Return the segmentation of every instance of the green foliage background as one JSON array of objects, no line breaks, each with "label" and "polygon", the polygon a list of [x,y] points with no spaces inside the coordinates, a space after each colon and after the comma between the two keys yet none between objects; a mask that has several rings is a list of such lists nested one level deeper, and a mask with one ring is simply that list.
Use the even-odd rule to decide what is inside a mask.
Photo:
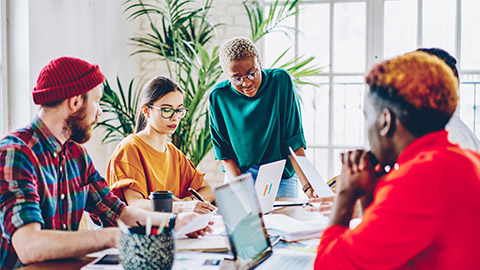
[{"label": "green foliage background", "polygon": [[[211,41],[215,35],[215,29],[220,25],[214,23],[209,14],[213,4],[213,0],[166,0],[162,1],[128,0],[124,2],[125,10],[130,20],[145,18],[148,24],[148,30],[130,39],[136,47],[132,54],[149,54],[166,65],[170,77],[178,82],[186,92],[184,105],[189,109],[187,116],[181,121],[175,133],[171,137],[172,143],[191,159],[194,165],[198,165],[203,158],[212,148],[207,107],[208,92],[218,82],[222,72],[218,54],[219,46],[212,46]],[[135,125],[135,119],[138,108],[139,94],[142,88],[138,84],[135,90],[133,78],[127,88],[123,87],[117,77],[117,91],[113,90],[108,82],[105,83],[105,89],[101,104],[103,110],[110,113],[110,117],[95,126],[107,129],[103,143],[118,142],[133,132]],[[245,0],[243,4],[249,18],[252,40],[256,42],[271,33],[280,31],[286,35],[297,33],[297,28],[282,26],[282,22],[287,18],[298,13],[299,0],[276,1],[266,4],[262,1]],[[285,59],[288,49],[286,49],[271,66],[288,70],[298,88],[303,84],[313,84],[307,78],[319,74],[321,69],[313,64],[314,57],[296,57],[292,59]]]}]

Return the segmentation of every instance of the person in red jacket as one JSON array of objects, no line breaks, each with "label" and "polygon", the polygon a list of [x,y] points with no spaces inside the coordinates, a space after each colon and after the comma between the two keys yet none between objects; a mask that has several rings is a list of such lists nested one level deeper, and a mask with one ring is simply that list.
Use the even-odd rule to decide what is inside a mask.
[{"label": "person in red jacket", "polygon": [[[342,171],[338,180],[337,195],[330,219],[330,226],[323,232],[314,269],[477,269],[480,262],[480,153],[464,149],[448,141],[445,125],[455,111],[458,102],[457,83],[452,71],[441,59],[423,52],[412,52],[381,63],[372,68],[366,78],[369,89],[366,96],[364,110],[371,151],[357,150],[341,155]],[[348,227],[356,200],[361,200],[364,210],[362,222],[352,230]],[[386,168],[387,174],[381,175],[378,168]]]}]

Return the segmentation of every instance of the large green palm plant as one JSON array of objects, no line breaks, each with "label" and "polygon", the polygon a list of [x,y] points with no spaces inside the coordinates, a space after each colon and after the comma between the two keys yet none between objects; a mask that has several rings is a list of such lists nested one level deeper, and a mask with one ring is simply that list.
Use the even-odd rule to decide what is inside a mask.
[{"label": "large green palm plant", "polygon": [[[133,54],[150,54],[166,65],[170,77],[176,80],[186,92],[184,103],[189,110],[187,116],[180,122],[176,133],[172,135],[172,142],[197,165],[212,147],[207,108],[207,102],[208,92],[218,81],[222,71],[219,61],[218,46],[213,47],[210,51],[206,49],[214,36],[217,24],[212,23],[208,14],[212,6],[213,0],[206,0],[199,6],[196,0],[165,0],[161,1],[149,0],[127,0],[125,11],[132,20],[143,18],[147,23],[148,30],[130,40],[137,46]],[[129,101],[136,100],[138,105],[138,91],[131,90],[134,83],[130,83],[129,91],[126,95],[118,82],[120,97],[107,86],[102,101],[102,108],[107,111],[113,112],[115,116],[98,124],[106,128],[107,132],[104,142],[116,141],[123,138],[133,131],[137,107]],[[278,0],[270,7],[268,15],[264,16],[264,7],[262,3],[255,1],[244,1],[244,5],[249,16],[254,41],[274,31],[296,31],[296,29],[282,27],[280,23],[286,18],[295,14],[299,1],[287,1],[281,4]],[[295,83],[301,84],[310,83],[303,78],[319,74],[319,69],[311,65],[312,57],[302,61],[299,57],[288,60],[284,59],[286,51],[278,59],[275,63],[285,62],[277,67],[288,69],[291,74]]]},{"label": "large green palm plant", "polygon": [[217,25],[211,22],[208,13],[212,6],[212,0],[208,0],[198,7],[194,7],[196,3],[191,0],[172,0],[148,2],[141,0],[128,0],[126,11],[130,13],[128,18],[135,19],[142,17],[147,21],[149,30],[143,34],[131,39],[137,47],[133,54],[145,53],[152,54],[166,65],[170,77],[177,81],[186,92],[184,104],[190,111],[180,123],[176,132],[172,136],[172,143],[188,156],[194,164],[198,164],[211,148],[210,135],[208,120],[206,101],[208,90],[212,88],[222,73],[218,57],[218,46],[213,48],[210,53],[206,48],[206,44],[214,37],[214,30]]},{"label": "large green palm plant", "polygon": [[106,129],[106,133],[101,143],[118,142],[130,134],[133,133],[135,125],[135,119],[139,101],[140,93],[141,92],[134,88],[134,79],[132,79],[128,87],[128,90],[124,90],[118,77],[117,78],[118,94],[111,87],[107,80],[104,82],[104,93],[100,102],[103,112],[112,115],[104,120],[97,123],[95,127],[102,127]]}]

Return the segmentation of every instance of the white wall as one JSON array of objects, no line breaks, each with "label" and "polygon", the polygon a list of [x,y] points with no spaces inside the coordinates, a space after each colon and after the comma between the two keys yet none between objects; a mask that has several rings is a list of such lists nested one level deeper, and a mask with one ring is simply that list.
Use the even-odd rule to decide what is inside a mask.
[{"label": "white wall", "polygon": [[[7,1],[7,51],[8,55],[7,60],[8,65],[7,68],[8,75],[7,82],[8,87],[7,97],[9,107],[9,111],[7,116],[8,122],[8,129],[11,130],[26,125],[30,120],[33,101],[29,91],[30,87],[30,60],[29,37],[29,21],[28,14],[29,8],[28,0]],[[3,92],[7,89],[2,89]]]},{"label": "white wall", "polygon": [[[127,21],[122,0],[7,0],[7,11],[8,25],[7,29],[8,55],[8,89],[1,89],[7,92],[9,109],[8,114],[8,129],[11,131],[28,124],[39,108],[33,104],[31,93],[40,71],[50,60],[62,56],[74,56],[98,65],[111,84],[115,84],[117,74],[125,85],[134,77],[147,74],[157,74],[163,70],[161,66],[146,63],[151,59],[148,55],[130,57],[133,47],[127,44],[129,39],[141,31],[140,23],[136,21]],[[220,45],[226,40],[235,36],[250,36],[248,18],[240,0],[215,0],[211,14],[214,21],[225,24],[217,29],[217,35],[210,45]],[[102,145],[103,130],[95,130],[91,139],[86,146],[98,170],[103,176],[109,158],[116,145]],[[206,180],[214,184],[223,180],[223,174],[219,172],[220,164],[214,160],[211,153],[199,167],[199,170],[207,173]]]},{"label": "white wall", "polygon": [[[8,44],[8,69],[9,131],[27,125],[35,115],[38,109],[33,103],[31,91],[35,85],[39,72],[50,60],[62,56],[70,56],[77,57],[98,65],[111,83],[115,83],[117,74],[126,85],[134,76],[139,75],[139,65],[138,60],[129,56],[132,50],[131,46],[127,44],[129,39],[138,28],[136,23],[128,22],[123,12],[123,1],[117,0],[7,0],[8,30],[7,34]],[[100,143],[104,131],[95,130],[91,139],[86,146],[98,170],[104,175],[107,162],[115,145],[103,145]]]},{"label": "white wall", "polygon": [[0,63],[1,61],[0,68],[0,135],[7,133],[8,129],[8,120],[6,117],[8,113],[8,102],[6,92],[1,89],[7,89],[6,76],[7,78],[7,51],[6,53],[7,42],[6,38],[7,26],[6,13],[7,13],[5,1],[0,1]]}]

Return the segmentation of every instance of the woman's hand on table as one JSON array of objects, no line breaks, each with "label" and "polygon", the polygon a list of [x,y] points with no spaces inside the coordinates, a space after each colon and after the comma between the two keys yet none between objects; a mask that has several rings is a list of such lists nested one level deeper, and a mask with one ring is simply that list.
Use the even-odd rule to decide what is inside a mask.
[{"label": "woman's hand on table", "polygon": [[175,202],[174,204],[175,212],[179,213],[194,212],[200,214],[206,214],[216,210],[218,209],[209,202],[205,202],[194,200],[191,201],[185,201]]}]

